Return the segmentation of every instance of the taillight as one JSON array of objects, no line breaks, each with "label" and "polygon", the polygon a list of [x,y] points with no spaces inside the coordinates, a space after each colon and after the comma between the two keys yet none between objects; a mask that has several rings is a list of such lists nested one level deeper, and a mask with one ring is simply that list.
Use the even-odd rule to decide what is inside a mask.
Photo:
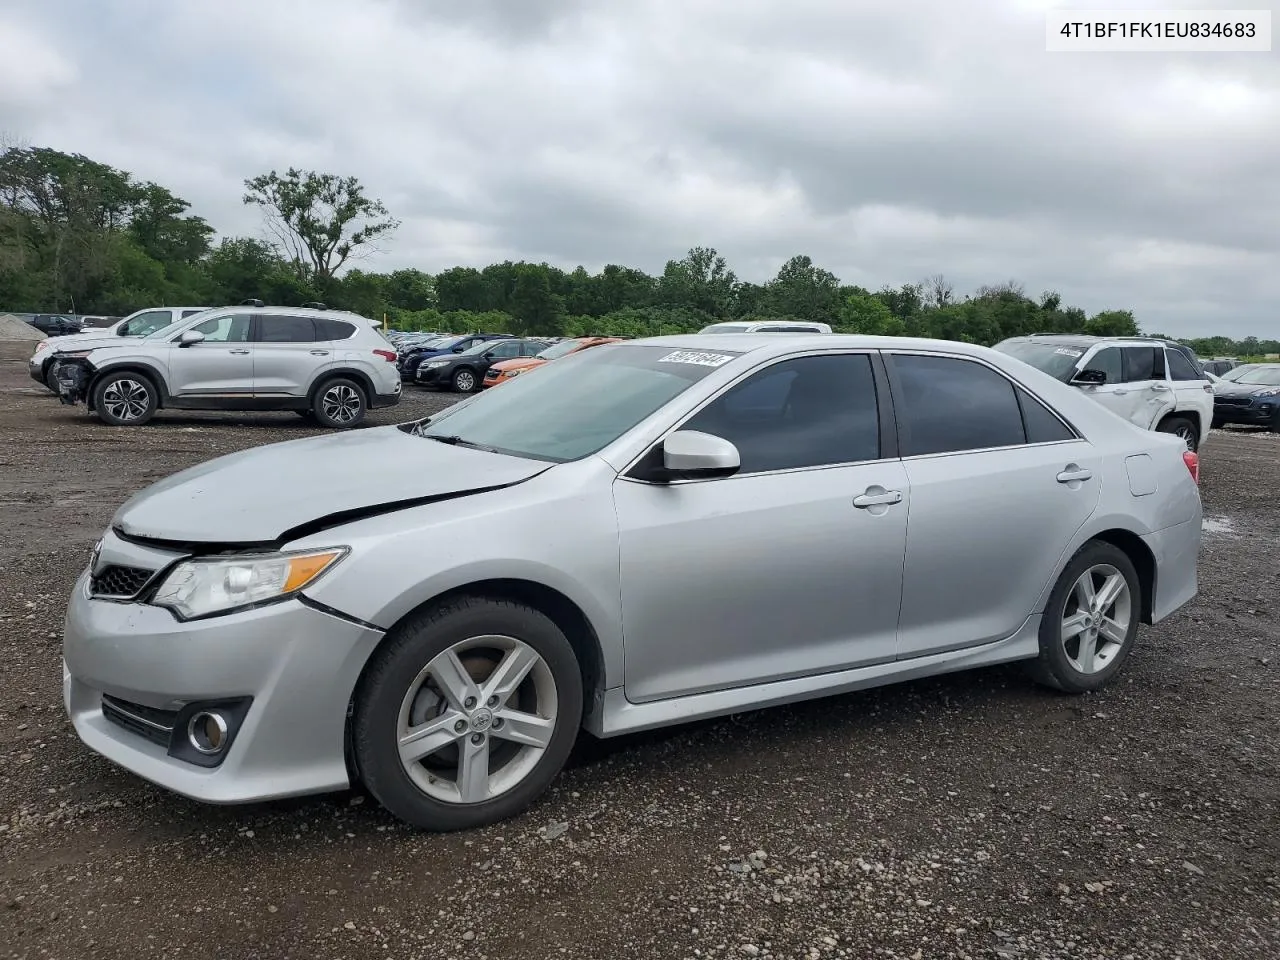
[{"label": "taillight", "polygon": [[1197,453],[1188,450],[1183,453],[1183,460],[1191,474],[1195,483],[1199,484],[1199,458]]},{"label": "taillight", "polygon": [[382,357],[386,361],[394,363],[397,359],[397,355],[394,351],[381,349],[376,349],[372,352],[378,356]]}]

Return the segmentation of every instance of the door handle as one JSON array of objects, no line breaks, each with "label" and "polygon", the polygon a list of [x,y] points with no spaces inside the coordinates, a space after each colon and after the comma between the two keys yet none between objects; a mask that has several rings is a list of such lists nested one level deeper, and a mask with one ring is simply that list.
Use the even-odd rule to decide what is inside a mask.
[{"label": "door handle", "polygon": [[247,355],[251,352],[246,349],[233,349],[229,351],[230,354],[241,355]]},{"label": "door handle", "polygon": [[1112,395],[1117,396],[1125,396],[1129,391],[1125,389],[1116,389],[1112,391]]},{"label": "door handle", "polygon": [[1082,481],[1090,479],[1092,475],[1090,470],[1078,467],[1072,464],[1059,473],[1056,478],[1058,483],[1069,483],[1073,481]]},{"label": "door handle", "polygon": [[330,351],[326,350],[312,350],[309,352],[313,355],[320,356],[328,355]]},{"label": "door handle", "polygon": [[903,498],[901,491],[894,491],[888,491],[878,494],[865,494],[855,497],[852,502],[855,507],[862,509],[874,506],[898,504]]},{"label": "door handle", "polygon": [[1170,389],[1167,383],[1153,383],[1150,387],[1151,390],[1157,392],[1164,392]]}]

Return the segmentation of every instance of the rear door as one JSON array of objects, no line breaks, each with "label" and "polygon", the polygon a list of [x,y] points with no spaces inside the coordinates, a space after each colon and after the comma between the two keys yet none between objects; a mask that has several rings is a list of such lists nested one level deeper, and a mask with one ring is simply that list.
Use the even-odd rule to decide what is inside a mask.
[{"label": "rear door", "polygon": [[[1206,413],[1211,417],[1213,391],[1209,380],[1200,373],[1186,356],[1178,350],[1170,348],[1165,351],[1166,364],[1178,411],[1195,411],[1203,418]],[[1209,425],[1207,421],[1200,424],[1202,437]]]},{"label": "rear door", "polygon": [[898,637],[898,658],[907,659],[1000,640],[1015,634],[1034,612],[1043,590],[1058,569],[1065,548],[1096,507],[1100,493],[1102,457],[1052,410],[1001,372],[974,358],[896,351],[888,355],[903,462],[911,492]]},{"label": "rear door", "polygon": [[252,316],[243,313],[214,316],[187,329],[203,334],[204,340],[184,347],[179,343],[177,334],[169,340],[169,367],[170,391],[175,396],[212,395],[251,395],[253,387],[253,346],[249,341]]},{"label": "rear door", "polygon": [[1122,359],[1123,381],[1133,400],[1134,413],[1130,418],[1135,424],[1145,429],[1153,429],[1163,416],[1173,411],[1175,404],[1175,394],[1167,374],[1164,347],[1159,345],[1135,345],[1121,347]]},{"label": "rear door", "polygon": [[279,396],[300,397],[305,395],[314,371],[328,361],[332,354],[332,345],[318,341],[312,317],[281,314],[255,314],[254,341],[253,395],[266,397]]}]

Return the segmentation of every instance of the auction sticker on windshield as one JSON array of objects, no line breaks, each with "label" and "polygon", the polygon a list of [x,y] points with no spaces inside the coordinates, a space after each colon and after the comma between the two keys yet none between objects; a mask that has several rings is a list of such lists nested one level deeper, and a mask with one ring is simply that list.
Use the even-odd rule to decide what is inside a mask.
[{"label": "auction sticker on windshield", "polygon": [[1072,357],[1078,357],[1082,356],[1082,351],[1063,347],[1055,348],[1055,354],[1065,355]]},{"label": "auction sticker on windshield", "polygon": [[659,358],[658,362],[675,363],[683,363],[714,367],[718,367],[733,359],[733,355],[726,355],[694,351],[676,351]]}]

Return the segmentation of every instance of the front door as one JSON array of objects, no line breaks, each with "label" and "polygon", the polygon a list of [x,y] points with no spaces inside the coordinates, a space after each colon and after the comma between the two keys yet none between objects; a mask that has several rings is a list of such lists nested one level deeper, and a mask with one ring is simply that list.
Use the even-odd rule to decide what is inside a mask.
[{"label": "front door", "polygon": [[729,388],[680,427],[715,434],[736,443],[742,461],[738,474],[722,479],[656,484],[620,477],[613,488],[619,527],[626,697],[643,702],[893,660],[910,493],[901,461],[881,458],[877,389],[869,353],[811,355],[778,361]]},{"label": "front door", "polygon": [[1125,386],[1134,395],[1136,411],[1132,422],[1145,429],[1154,429],[1162,417],[1174,409],[1176,394],[1167,374],[1164,347],[1136,345],[1122,347],[1123,372]]},{"label": "front door", "polygon": [[1120,346],[1104,346],[1096,351],[1082,365],[1083,369],[1100,370],[1106,374],[1106,382],[1100,385],[1080,387],[1093,399],[1117,415],[1138,425],[1145,419],[1145,405],[1147,397],[1132,388],[1124,379],[1123,361]]},{"label": "front door", "polygon": [[187,329],[203,334],[205,340],[183,347],[174,336],[170,344],[169,363],[170,391],[174,396],[223,395],[247,395],[252,392],[253,376],[253,345],[249,342],[250,318],[249,314],[231,314],[209,318]]},{"label": "front door", "polygon": [[1048,408],[996,370],[975,360],[903,353],[889,355],[896,378],[895,408],[901,433],[902,453],[911,493],[898,639],[900,658],[907,659],[999,640],[1014,634],[1036,610],[1038,599],[1063,560],[1062,551],[1093,511],[1100,495],[1103,459]]},{"label": "front door", "polygon": [[311,317],[279,314],[263,314],[255,317],[253,391],[256,397],[304,397],[316,371],[332,358],[332,343],[318,342],[314,321]]}]

